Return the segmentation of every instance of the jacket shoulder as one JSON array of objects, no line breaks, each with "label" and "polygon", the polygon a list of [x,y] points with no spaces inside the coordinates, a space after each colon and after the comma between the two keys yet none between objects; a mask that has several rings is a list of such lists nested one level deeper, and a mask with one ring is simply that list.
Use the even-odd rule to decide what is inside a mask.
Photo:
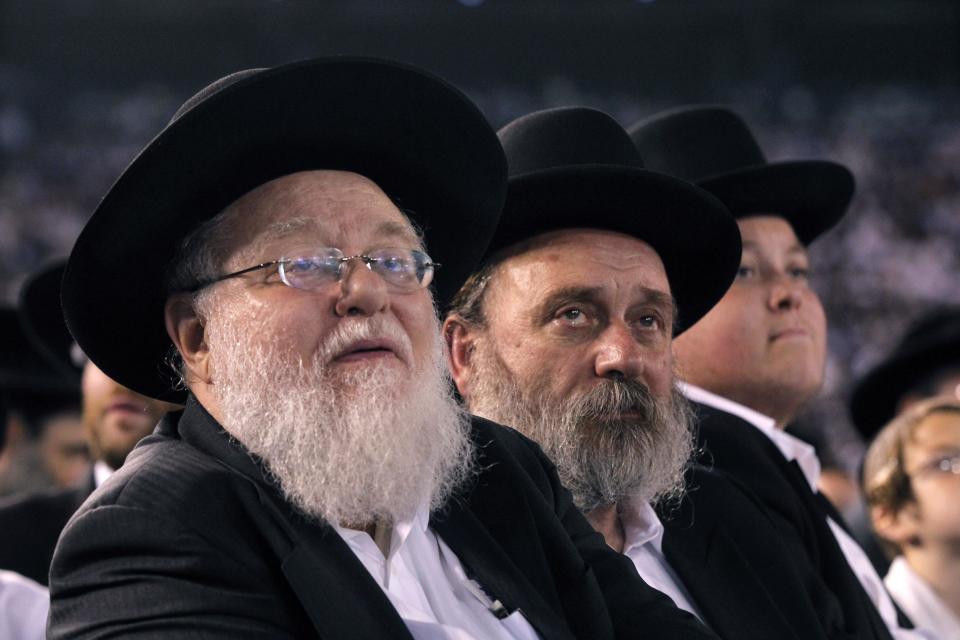
[{"label": "jacket shoulder", "polygon": [[119,507],[174,519],[188,529],[206,532],[214,523],[242,520],[250,505],[259,500],[255,483],[206,453],[179,439],[160,435],[153,435],[141,443],[128,458],[124,465],[96,490],[71,519],[71,523],[82,515],[112,507]]}]

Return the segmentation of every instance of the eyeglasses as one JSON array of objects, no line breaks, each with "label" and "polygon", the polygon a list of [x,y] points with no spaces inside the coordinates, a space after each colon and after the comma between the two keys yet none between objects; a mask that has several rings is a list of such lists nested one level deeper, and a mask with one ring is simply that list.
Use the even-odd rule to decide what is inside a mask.
[{"label": "eyeglasses", "polygon": [[949,474],[960,476],[960,453],[947,456],[941,457],[928,462],[920,466],[909,475],[920,476],[928,473]]},{"label": "eyeglasses", "polygon": [[441,266],[424,253],[416,250],[397,248],[378,249],[365,254],[346,256],[339,249],[327,247],[321,249],[311,256],[284,258],[262,263],[203,282],[194,288],[194,292],[217,282],[276,265],[281,281],[289,287],[306,290],[317,290],[342,278],[344,265],[353,260],[361,260],[367,268],[381,276],[387,284],[399,291],[413,291],[427,287],[432,280],[435,269]]}]

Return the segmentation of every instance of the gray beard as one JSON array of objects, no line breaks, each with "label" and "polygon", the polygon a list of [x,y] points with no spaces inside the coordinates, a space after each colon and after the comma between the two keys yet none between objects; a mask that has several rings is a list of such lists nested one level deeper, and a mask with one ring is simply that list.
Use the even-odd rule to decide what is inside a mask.
[{"label": "gray beard", "polygon": [[214,358],[217,394],[223,411],[223,427],[249,451],[261,459],[289,502],[309,516],[335,524],[353,526],[378,522],[395,522],[412,516],[424,503],[437,509],[471,470],[472,452],[469,437],[469,417],[452,396],[439,329],[433,351],[412,370],[398,374],[397,368],[381,363],[353,369],[348,375],[332,374],[322,365],[348,341],[391,334],[407,350],[407,362],[412,361],[410,342],[397,323],[378,318],[343,319],[327,337],[313,361],[306,363],[270,344],[258,345],[236,327],[207,322],[207,341]]},{"label": "gray beard", "polygon": [[571,492],[578,507],[586,513],[603,506],[628,504],[635,501],[664,502],[681,499],[684,491],[683,477],[693,451],[693,414],[689,404],[675,387],[668,399],[653,398],[645,385],[636,381],[609,379],[584,393],[563,397],[554,397],[549,390],[549,370],[542,379],[519,382],[485,340],[481,341],[474,351],[475,374],[468,392],[471,412],[515,428],[538,443],[557,466],[561,480]]}]

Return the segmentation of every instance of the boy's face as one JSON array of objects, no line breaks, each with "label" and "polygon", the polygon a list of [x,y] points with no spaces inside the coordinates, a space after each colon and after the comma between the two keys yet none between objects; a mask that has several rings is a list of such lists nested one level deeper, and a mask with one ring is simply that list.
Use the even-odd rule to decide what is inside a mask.
[{"label": "boy's face", "polygon": [[955,546],[960,544],[960,511],[957,507],[960,502],[960,411],[940,411],[930,415],[917,425],[904,450],[904,468],[910,479],[915,503],[904,508],[904,517],[914,520],[916,535],[922,544]]}]

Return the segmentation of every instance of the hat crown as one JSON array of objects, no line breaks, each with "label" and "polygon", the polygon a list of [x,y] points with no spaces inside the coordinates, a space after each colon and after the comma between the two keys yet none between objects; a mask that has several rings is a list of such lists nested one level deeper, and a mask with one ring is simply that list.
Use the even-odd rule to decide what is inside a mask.
[{"label": "hat crown", "polygon": [[767,160],[750,130],[742,118],[727,108],[718,106],[673,109],[642,121],[630,128],[629,134],[649,169],[666,173],[694,182],[732,171],[766,164]]},{"label": "hat crown", "polygon": [[639,153],[622,127],[607,114],[594,109],[582,107],[562,107],[535,112],[517,119],[500,129],[498,135],[507,158],[509,177],[514,177],[545,170],[594,165],[614,165],[637,168],[644,166]]}]

